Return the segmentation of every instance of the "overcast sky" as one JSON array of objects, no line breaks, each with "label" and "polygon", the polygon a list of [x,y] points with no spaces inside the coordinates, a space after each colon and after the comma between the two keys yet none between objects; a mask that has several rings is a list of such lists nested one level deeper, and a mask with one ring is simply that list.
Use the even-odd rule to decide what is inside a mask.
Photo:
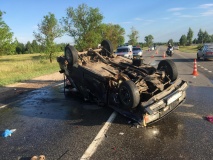
[{"label": "overcast sky", "polygon": [[[118,24],[126,30],[125,40],[127,43],[128,39],[127,35],[130,34],[131,27],[134,27],[139,33],[139,41],[144,43],[144,37],[150,34],[154,37],[154,42],[167,42],[170,38],[177,42],[184,33],[186,35],[190,26],[194,33],[194,38],[197,38],[197,34],[200,28],[204,31],[206,30],[209,34],[213,34],[213,0],[0,0],[0,10],[7,13],[3,15],[3,19],[10,28],[19,42],[25,43],[34,39],[33,35],[33,31],[37,31],[37,25],[42,22],[43,16],[48,15],[48,12],[55,14],[56,18],[59,19],[66,15],[66,9],[69,7],[77,8],[80,4],[84,3],[93,8],[99,8],[101,14],[104,16],[103,23],[109,23]],[[73,38],[66,36],[56,39],[56,43],[73,43]]]}]

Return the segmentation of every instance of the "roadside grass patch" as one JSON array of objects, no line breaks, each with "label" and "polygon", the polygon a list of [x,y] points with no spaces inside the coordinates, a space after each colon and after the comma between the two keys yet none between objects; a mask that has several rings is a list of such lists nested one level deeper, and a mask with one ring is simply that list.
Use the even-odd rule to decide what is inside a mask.
[{"label": "roadside grass patch", "polygon": [[10,84],[27,80],[40,76],[57,72],[60,69],[56,60],[56,57],[63,54],[62,52],[58,53],[53,56],[53,61],[54,62],[50,63],[48,58],[46,58],[44,54],[37,53],[33,54],[26,54],[12,55],[0,56],[0,86],[4,86]]},{"label": "roadside grass patch", "polygon": [[190,46],[179,46],[179,50],[182,52],[191,53],[197,53],[198,47],[198,45],[194,45]]}]

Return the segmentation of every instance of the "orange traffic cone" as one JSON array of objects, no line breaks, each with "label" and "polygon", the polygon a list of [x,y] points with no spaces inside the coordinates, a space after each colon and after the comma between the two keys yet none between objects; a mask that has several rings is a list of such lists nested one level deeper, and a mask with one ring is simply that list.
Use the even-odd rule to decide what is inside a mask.
[{"label": "orange traffic cone", "polygon": [[195,58],[194,60],[194,66],[192,75],[197,76],[198,76],[197,67],[197,63]]},{"label": "orange traffic cone", "polygon": [[151,58],[154,58],[154,55],[152,55]]},{"label": "orange traffic cone", "polygon": [[165,55],[165,51],[163,54],[163,58],[167,57]]},{"label": "orange traffic cone", "polygon": [[157,49],[156,54],[158,54],[158,50]]}]

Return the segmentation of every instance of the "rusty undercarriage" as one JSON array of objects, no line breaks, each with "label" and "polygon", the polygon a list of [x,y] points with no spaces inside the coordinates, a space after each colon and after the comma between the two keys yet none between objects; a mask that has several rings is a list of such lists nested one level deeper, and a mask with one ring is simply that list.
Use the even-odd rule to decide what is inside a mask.
[{"label": "rusty undercarriage", "polygon": [[84,99],[94,101],[100,105],[107,105],[123,115],[132,119],[145,126],[150,123],[158,120],[172,111],[184,101],[186,94],[187,83],[184,81],[179,79],[177,69],[175,63],[170,60],[163,60],[159,62],[157,69],[148,64],[144,64],[141,58],[137,57],[132,60],[119,56],[115,56],[110,42],[107,39],[101,42],[102,49],[95,50],[90,49],[86,52],[78,52],[73,46],[67,45],[65,48],[65,55],[56,58],[60,66],[60,72],[65,74],[65,87],[72,91],[74,89],[78,91],[82,95]]}]

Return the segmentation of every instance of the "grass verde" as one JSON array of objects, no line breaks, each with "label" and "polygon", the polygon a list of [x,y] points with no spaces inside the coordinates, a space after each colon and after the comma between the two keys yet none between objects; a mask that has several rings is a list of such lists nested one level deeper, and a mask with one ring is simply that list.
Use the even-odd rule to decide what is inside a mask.
[{"label": "grass verde", "polygon": [[31,79],[39,76],[53,73],[58,72],[58,64],[55,57],[64,54],[61,52],[59,53],[55,53],[52,64],[49,62],[49,58],[45,58],[43,54],[38,53],[32,54],[28,54],[10,55],[0,56],[0,86],[4,86],[6,85]]},{"label": "grass verde", "polygon": [[[63,54],[62,52],[61,52],[54,55],[52,64],[49,61],[49,59],[44,57],[45,55],[39,53],[31,54],[8,55],[4,56],[0,56],[0,86],[4,86],[10,84],[27,80],[43,75],[58,72],[58,64],[56,60],[56,57]],[[197,47],[199,46],[181,46],[179,50],[183,52],[196,53],[197,51]]]}]

